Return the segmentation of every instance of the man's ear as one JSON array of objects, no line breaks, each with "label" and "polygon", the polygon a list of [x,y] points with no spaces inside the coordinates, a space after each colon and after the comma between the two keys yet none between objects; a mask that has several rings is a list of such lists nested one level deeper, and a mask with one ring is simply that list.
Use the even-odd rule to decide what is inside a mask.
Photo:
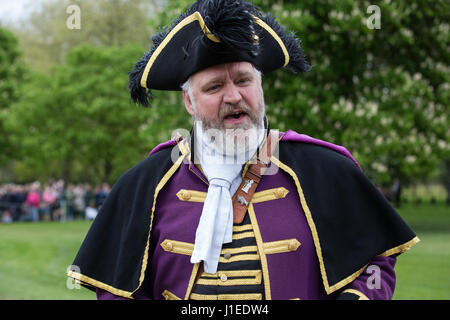
[{"label": "man's ear", "polygon": [[185,107],[188,113],[192,116],[194,116],[194,109],[190,98],[187,92],[183,90],[182,92],[185,105]]}]

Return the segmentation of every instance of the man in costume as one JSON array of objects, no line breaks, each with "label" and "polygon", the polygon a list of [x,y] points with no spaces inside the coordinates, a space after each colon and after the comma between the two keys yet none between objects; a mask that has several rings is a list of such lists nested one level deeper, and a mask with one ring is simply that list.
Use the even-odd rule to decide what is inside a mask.
[{"label": "man in costume", "polygon": [[171,25],[153,37],[153,46],[136,64],[130,75],[130,93],[134,101],[148,106],[151,90],[182,90],[186,109],[195,121],[189,137],[178,136],[156,147],[146,159],[129,170],[117,181],[87,235],[68,274],[96,292],[99,299],[135,298],[140,299],[254,300],[267,299],[391,299],[394,291],[396,257],[420,241],[365,175],[356,161],[345,148],[291,131],[283,132],[272,131],[265,116],[264,97],[261,82],[261,76],[283,67],[299,73],[310,71],[310,67],[295,36],[286,32],[270,14],[264,16],[251,3],[240,0],[197,0]]}]

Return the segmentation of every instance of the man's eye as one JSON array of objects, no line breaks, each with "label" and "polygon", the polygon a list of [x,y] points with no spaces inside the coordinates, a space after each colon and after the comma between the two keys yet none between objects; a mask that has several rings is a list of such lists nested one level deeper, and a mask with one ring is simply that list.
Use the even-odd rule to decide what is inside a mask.
[{"label": "man's eye", "polygon": [[238,81],[239,84],[244,84],[251,81],[250,80],[249,78],[243,78],[239,80]]},{"label": "man's eye", "polygon": [[206,92],[214,91],[220,88],[220,85],[213,85],[209,87],[208,87],[206,91],[208,91]]}]

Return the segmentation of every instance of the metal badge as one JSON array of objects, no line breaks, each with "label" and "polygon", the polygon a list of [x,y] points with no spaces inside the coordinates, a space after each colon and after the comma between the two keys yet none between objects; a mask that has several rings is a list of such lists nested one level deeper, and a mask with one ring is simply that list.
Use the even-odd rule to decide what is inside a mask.
[{"label": "metal badge", "polygon": [[247,205],[249,204],[243,196],[239,195],[237,197],[238,202],[243,205],[245,206],[249,206]]},{"label": "metal badge", "polygon": [[242,191],[248,194],[249,190],[253,184],[254,182],[251,178],[250,180],[246,180],[246,181],[245,185],[241,188]]}]

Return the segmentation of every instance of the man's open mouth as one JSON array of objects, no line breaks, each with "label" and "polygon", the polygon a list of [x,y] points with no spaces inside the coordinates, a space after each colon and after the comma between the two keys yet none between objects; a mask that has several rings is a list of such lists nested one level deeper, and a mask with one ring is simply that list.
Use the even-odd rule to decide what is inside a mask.
[{"label": "man's open mouth", "polygon": [[243,111],[237,111],[233,112],[227,115],[224,119],[239,119],[247,115],[247,113]]}]

